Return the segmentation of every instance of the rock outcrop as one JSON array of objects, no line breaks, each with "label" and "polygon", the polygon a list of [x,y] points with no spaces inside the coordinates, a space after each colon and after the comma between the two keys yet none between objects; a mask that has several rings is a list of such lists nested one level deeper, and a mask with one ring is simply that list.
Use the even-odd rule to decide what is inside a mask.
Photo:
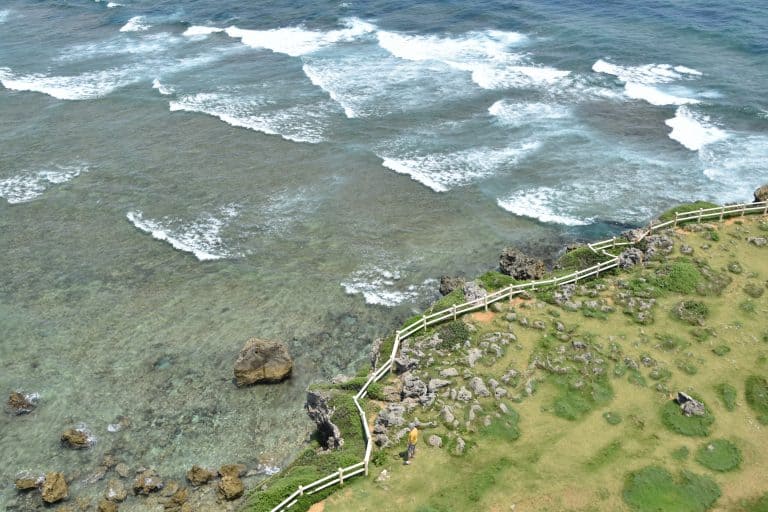
[{"label": "rock outcrop", "polygon": [[219,496],[226,500],[233,500],[242,496],[244,492],[244,484],[238,476],[226,475],[219,480],[217,489]]},{"label": "rock outcrop", "polygon": [[310,419],[315,423],[320,439],[321,445],[326,449],[336,449],[342,447],[344,442],[339,428],[331,420],[334,411],[330,407],[328,402],[331,398],[319,391],[308,391],[305,408]]},{"label": "rock outcrop", "polygon": [[644,253],[640,249],[633,247],[625,250],[618,256],[619,260],[619,268],[625,269],[633,267],[638,265],[642,265],[644,257]]},{"label": "rock outcrop", "polygon": [[68,487],[63,473],[59,472],[51,472],[46,474],[41,490],[42,500],[46,503],[55,503],[67,498],[68,496]]},{"label": "rock outcrop", "polygon": [[476,281],[470,281],[465,283],[463,287],[464,296],[466,301],[469,302],[481,299],[489,293]]},{"label": "rock outcrop", "polygon": [[39,400],[39,395],[36,393],[26,393],[15,391],[10,393],[7,403],[8,410],[14,415],[20,415],[29,413],[33,411],[37,405]]},{"label": "rock outcrop", "polygon": [[509,247],[504,249],[500,257],[499,266],[501,272],[518,280],[533,280],[540,279],[544,276],[545,270],[545,266],[542,260],[533,258],[528,256],[514,248]]},{"label": "rock outcrop", "polygon": [[682,392],[678,392],[677,395],[676,401],[680,406],[681,410],[685,416],[705,416],[705,408],[703,403]]},{"label": "rock outcrop", "polygon": [[754,202],[759,202],[768,201],[768,184],[765,184],[756,189],[754,193]]},{"label": "rock outcrop", "polygon": [[293,362],[285,344],[280,342],[252,338],[245,343],[234,365],[234,374],[237,386],[243,386],[258,383],[280,382],[289,376],[292,370]]},{"label": "rock outcrop", "polygon": [[443,296],[447,295],[456,289],[460,289],[464,287],[465,283],[465,279],[461,277],[443,276],[440,279],[439,291]]}]

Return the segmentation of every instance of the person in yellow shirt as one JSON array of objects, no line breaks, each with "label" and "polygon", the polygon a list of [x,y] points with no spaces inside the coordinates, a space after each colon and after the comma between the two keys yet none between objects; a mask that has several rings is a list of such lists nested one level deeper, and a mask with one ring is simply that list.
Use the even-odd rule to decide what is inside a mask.
[{"label": "person in yellow shirt", "polygon": [[408,434],[408,444],[405,464],[408,465],[415,456],[416,448],[416,444],[418,440],[419,433],[417,424],[411,424],[411,429]]}]

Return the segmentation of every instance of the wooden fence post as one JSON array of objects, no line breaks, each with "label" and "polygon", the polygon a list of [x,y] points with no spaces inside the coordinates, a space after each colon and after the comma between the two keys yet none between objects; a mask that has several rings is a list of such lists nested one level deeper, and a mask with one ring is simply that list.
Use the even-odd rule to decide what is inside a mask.
[{"label": "wooden fence post", "polygon": [[764,215],[768,214],[768,201],[766,201],[766,204],[764,208],[763,215]]},{"label": "wooden fence post", "polygon": [[488,312],[488,296],[486,295],[484,295],[484,311]]},{"label": "wooden fence post", "polygon": [[677,212],[675,212],[675,217],[673,227],[676,227],[678,223],[678,219],[679,213]]},{"label": "wooden fence post", "polygon": [[743,217],[745,214],[746,204],[742,204],[742,209],[741,216]]},{"label": "wooden fence post", "polygon": [[426,331],[427,327],[427,323],[426,316],[422,316],[423,326],[424,331]]},{"label": "wooden fence post", "polygon": [[301,485],[299,485],[298,489],[300,497],[301,496],[303,496],[304,492],[303,486]]},{"label": "wooden fence post", "polygon": [[703,208],[700,208],[698,214],[699,212],[697,222],[700,223],[701,223],[703,211]]},{"label": "wooden fence post", "polygon": [[457,318],[456,307],[456,304],[453,304],[452,308],[453,318],[454,322]]},{"label": "wooden fence post", "polygon": [[340,486],[343,486],[343,468],[339,468],[338,470],[339,476],[339,482]]},{"label": "wooden fence post", "polygon": [[723,220],[725,207],[721,207],[720,215],[719,217],[719,221],[721,221]]}]

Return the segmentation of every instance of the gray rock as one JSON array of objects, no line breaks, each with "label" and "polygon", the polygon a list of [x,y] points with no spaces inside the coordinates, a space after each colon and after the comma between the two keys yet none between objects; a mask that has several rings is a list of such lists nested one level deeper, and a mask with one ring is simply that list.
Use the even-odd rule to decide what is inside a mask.
[{"label": "gray rock", "polygon": [[676,401],[680,406],[682,411],[685,416],[704,416],[706,411],[703,403],[697,400],[683,392],[678,392],[677,395]]},{"label": "gray rock", "polygon": [[455,377],[459,375],[458,370],[452,367],[443,370],[439,372],[439,376],[443,378],[448,378]]},{"label": "gray rock", "polygon": [[574,349],[581,350],[585,350],[587,347],[586,343],[580,340],[574,340],[570,343]]},{"label": "gray rock", "polygon": [[396,375],[397,374],[403,374],[417,368],[418,362],[406,356],[401,356],[394,359],[393,362]]},{"label": "gray rock", "polygon": [[472,281],[465,283],[463,289],[466,301],[469,302],[485,297],[488,293],[477,281]]},{"label": "gray rock", "polygon": [[439,291],[443,296],[447,295],[456,289],[462,289],[465,284],[465,279],[461,277],[443,276],[440,279]]},{"label": "gray rock", "polygon": [[635,266],[642,265],[644,259],[644,255],[642,251],[634,246],[623,251],[619,256],[619,267],[623,269],[631,268]]},{"label": "gray rock", "polygon": [[514,278],[520,280],[533,280],[542,278],[545,271],[545,266],[542,260],[529,257],[520,251],[511,247],[506,247],[500,256],[499,265],[501,272]]},{"label": "gray rock", "polygon": [[474,367],[477,361],[481,359],[483,354],[481,350],[477,348],[473,348],[468,351],[467,359],[468,367]]},{"label": "gray rock", "polygon": [[499,383],[499,382],[492,378],[488,380],[488,387],[489,385],[491,389],[495,389],[498,387]]},{"label": "gray rock", "polygon": [[761,186],[754,191],[754,202],[761,202],[768,201],[768,184]]},{"label": "gray rock", "polygon": [[470,391],[464,387],[462,387],[457,393],[456,399],[461,401],[465,401],[466,402],[471,400],[473,395],[472,395],[471,391]]},{"label": "gray rock", "polygon": [[443,387],[450,385],[452,381],[441,379],[430,379],[428,386],[428,390],[433,392]]},{"label": "gray rock", "polygon": [[694,249],[691,246],[685,244],[681,245],[680,250],[681,254],[686,255],[691,255],[694,253]]},{"label": "gray rock", "polygon": [[487,397],[491,395],[481,377],[473,377],[469,382],[469,386],[475,395],[482,397]]},{"label": "gray rock", "polygon": [[455,455],[463,455],[464,452],[466,448],[466,444],[464,440],[460,437],[458,437],[456,441],[456,444],[453,451]]},{"label": "gray rock", "polygon": [[507,414],[509,413],[509,409],[505,403],[501,402],[498,404],[500,411],[501,409],[502,413]]},{"label": "gray rock", "polygon": [[376,477],[375,482],[380,483],[386,482],[390,480],[390,475],[387,469],[383,469],[380,474]]},{"label": "gray rock", "polygon": [[508,384],[511,379],[516,378],[519,374],[520,373],[516,370],[514,369],[510,369],[501,377],[501,381],[506,384]]},{"label": "gray rock", "polygon": [[319,435],[321,445],[326,449],[337,449],[342,447],[344,443],[340,429],[331,421],[334,410],[330,408],[328,404],[330,397],[319,391],[308,391],[305,405],[305,409],[311,420],[315,423],[317,431]]},{"label": "gray rock", "polygon": [[768,240],[764,237],[748,237],[748,242],[758,247],[763,247],[767,245],[768,245]]},{"label": "gray rock", "polygon": [[475,420],[477,416],[478,413],[482,412],[482,407],[478,404],[473,404],[470,408],[469,412],[468,413],[468,420],[471,422]]},{"label": "gray rock", "polygon": [[650,235],[645,238],[646,243],[645,260],[649,260],[660,255],[667,255],[672,252],[674,245],[673,241],[669,236],[663,235]]},{"label": "gray rock", "polygon": [[381,355],[381,348],[384,342],[384,338],[375,338],[371,346],[370,357],[371,367],[375,369],[378,367],[379,359]]},{"label": "gray rock", "polygon": [[506,396],[507,396],[508,393],[506,389],[502,387],[496,387],[494,390],[494,395],[496,399],[500,399]]},{"label": "gray rock", "polygon": [[446,423],[450,424],[454,422],[455,418],[451,407],[447,405],[441,409],[440,414],[441,419]]},{"label": "gray rock", "polygon": [[405,374],[403,381],[403,387],[402,394],[403,398],[415,398],[419,399],[424,396],[429,392],[428,386],[419,378],[409,373],[410,374]]},{"label": "gray rock", "polygon": [[532,323],[532,327],[535,329],[541,330],[545,330],[546,329],[546,325],[543,321],[539,320],[537,320]]},{"label": "gray rock", "polygon": [[438,448],[441,448],[443,443],[442,442],[442,438],[434,434],[429,436],[428,441],[427,441],[430,446]]}]

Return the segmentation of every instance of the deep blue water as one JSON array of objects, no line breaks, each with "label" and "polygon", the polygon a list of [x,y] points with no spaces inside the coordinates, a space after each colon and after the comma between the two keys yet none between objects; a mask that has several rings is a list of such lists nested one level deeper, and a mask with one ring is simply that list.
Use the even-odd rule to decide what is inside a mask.
[{"label": "deep blue water", "polygon": [[[516,244],[548,258],[567,241],[602,238],[650,220],[658,211],[684,200],[744,201],[768,178],[768,15],[761,2],[458,2],[321,2],[5,0],[0,7],[0,357],[0,389],[40,393],[42,405],[31,416],[0,419],[0,507],[24,509],[10,484],[18,469],[93,472],[104,453],[111,452],[133,467],[152,465],[176,479],[193,463],[216,465],[237,460],[261,470],[284,465],[299,449],[311,427],[301,412],[305,385],[365,365],[368,344],[433,299],[440,274],[475,274],[492,267],[502,247]],[[237,391],[231,384],[231,365],[241,344],[252,335],[288,341],[298,365],[293,380],[278,386]],[[60,431],[82,422],[98,441],[88,453],[65,452],[57,444]],[[78,479],[73,494],[98,494],[101,488]],[[120,417],[130,418],[130,428],[112,432]]]}]

